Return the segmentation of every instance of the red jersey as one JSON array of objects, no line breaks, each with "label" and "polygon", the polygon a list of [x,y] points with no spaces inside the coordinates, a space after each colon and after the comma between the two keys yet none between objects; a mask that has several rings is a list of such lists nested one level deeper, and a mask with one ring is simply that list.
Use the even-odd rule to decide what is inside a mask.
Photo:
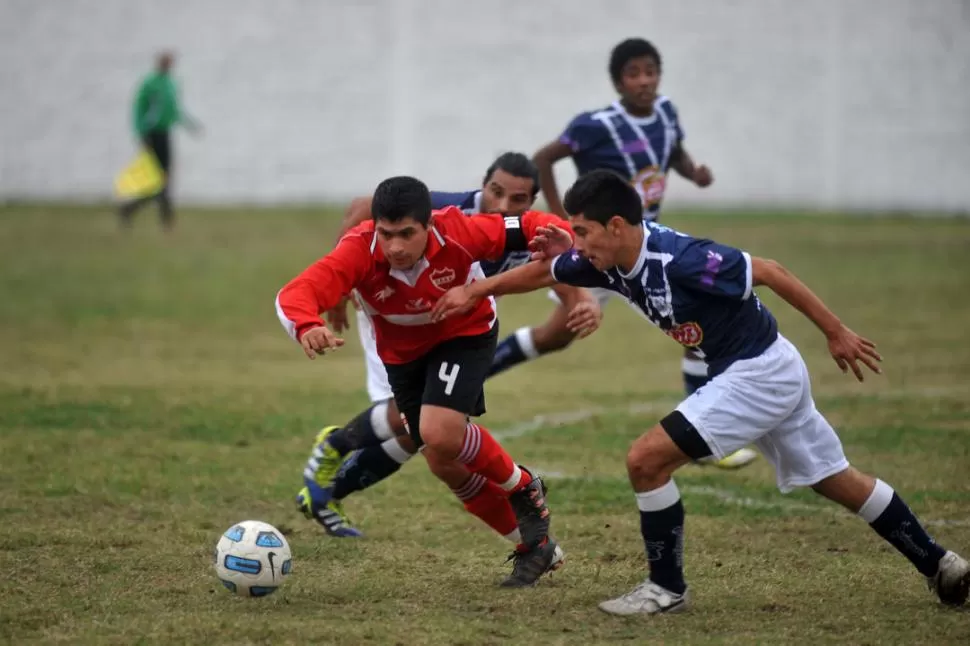
[{"label": "red jersey", "polygon": [[293,339],[299,340],[305,331],[324,324],[319,316],[356,289],[361,306],[374,322],[378,354],[384,363],[401,364],[417,359],[445,340],[487,333],[496,323],[495,299],[486,299],[466,315],[432,323],[429,314],[439,298],[452,287],[463,285],[484,277],[477,263],[483,260],[496,260],[508,252],[525,250],[537,227],[553,224],[569,229],[563,220],[553,214],[531,211],[519,216],[496,214],[465,215],[457,206],[434,212],[425,253],[410,270],[392,269],[382,253],[372,221],[363,222],[346,233],[332,252],[316,262],[284,287],[277,296],[277,314]]}]

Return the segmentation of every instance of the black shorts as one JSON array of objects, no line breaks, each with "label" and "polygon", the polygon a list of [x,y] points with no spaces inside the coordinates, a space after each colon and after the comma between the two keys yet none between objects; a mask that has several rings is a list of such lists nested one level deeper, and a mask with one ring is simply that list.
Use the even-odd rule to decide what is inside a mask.
[{"label": "black shorts", "polygon": [[419,423],[421,407],[425,405],[439,406],[460,412],[471,418],[485,413],[485,402],[483,386],[494,356],[498,332],[497,323],[490,332],[481,335],[455,338],[442,342],[425,355],[406,364],[385,364],[389,382],[397,405],[403,416],[410,435],[418,447],[422,445]]}]

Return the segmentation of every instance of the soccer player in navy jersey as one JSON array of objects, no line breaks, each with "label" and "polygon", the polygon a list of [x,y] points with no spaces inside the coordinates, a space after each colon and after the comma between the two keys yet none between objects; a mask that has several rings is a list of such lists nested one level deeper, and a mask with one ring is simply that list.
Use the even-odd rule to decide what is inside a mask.
[{"label": "soccer player in navy jersey", "polygon": [[[539,172],[540,186],[552,212],[565,217],[553,170],[554,164],[563,159],[571,158],[579,175],[598,169],[611,169],[623,176],[633,185],[641,199],[643,220],[657,220],[665,193],[668,172],[672,170],[703,189],[713,182],[712,171],[705,165],[695,163],[684,144],[685,134],[677,109],[669,98],[659,93],[663,59],[655,46],[646,40],[636,38],[622,41],[612,51],[609,62],[609,73],[619,98],[604,108],[580,113],[573,118],[559,137],[542,147],[534,156]],[[566,317],[566,309],[559,307],[542,326],[520,329],[500,342],[493,367],[493,374],[567,346],[573,339],[560,323]],[[708,378],[704,361],[686,348],[682,362],[684,387],[688,394],[705,383]],[[704,462],[727,468],[735,468],[750,463],[757,454],[743,447],[721,460]],[[597,291],[603,305],[610,295],[609,291]]]},{"label": "soccer player in navy jersey", "polygon": [[621,615],[671,613],[687,610],[691,599],[683,573],[684,508],[672,474],[687,462],[711,455],[719,457],[753,442],[773,466],[780,491],[806,486],[858,515],[915,566],[944,604],[963,605],[970,589],[970,563],[935,542],[891,485],[851,467],[845,455],[839,438],[813,401],[808,370],[796,347],[779,333],[776,320],[754,292],[756,286],[768,287],[813,322],[825,334],[830,354],[844,373],[850,370],[862,382],[864,367],[878,373],[880,357],[873,343],[850,330],[810,289],[779,264],[709,240],[697,239],[642,219],[640,197],[621,174],[598,169],[579,178],[563,201],[575,239],[555,227],[537,231],[534,257],[543,260],[449,292],[432,311],[437,321],[464,311],[485,297],[529,291],[559,282],[576,286],[605,288],[621,295],[663,332],[686,347],[700,350],[712,378],[630,446],[626,469],[636,497],[649,572],[647,579],[627,594],[599,604],[604,612]]}]

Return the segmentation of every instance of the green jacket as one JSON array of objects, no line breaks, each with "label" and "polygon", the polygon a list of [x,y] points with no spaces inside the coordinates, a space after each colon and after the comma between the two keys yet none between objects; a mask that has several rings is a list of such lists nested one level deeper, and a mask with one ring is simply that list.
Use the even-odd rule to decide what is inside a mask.
[{"label": "green jacket", "polygon": [[177,123],[182,120],[175,84],[169,74],[155,72],[144,79],[139,88],[134,104],[133,113],[135,130],[139,136],[143,136],[150,131],[168,131]]}]

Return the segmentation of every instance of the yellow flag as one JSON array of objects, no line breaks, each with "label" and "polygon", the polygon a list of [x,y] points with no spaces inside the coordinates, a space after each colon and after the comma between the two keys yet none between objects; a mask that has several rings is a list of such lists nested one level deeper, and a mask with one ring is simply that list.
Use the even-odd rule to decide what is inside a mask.
[{"label": "yellow flag", "polygon": [[154,195],[160,192],[165,183],[165,175],[153,154],[146,149],[142,149],[136,159],[115,178],[115,194],[119,199],[126,201]]}]

